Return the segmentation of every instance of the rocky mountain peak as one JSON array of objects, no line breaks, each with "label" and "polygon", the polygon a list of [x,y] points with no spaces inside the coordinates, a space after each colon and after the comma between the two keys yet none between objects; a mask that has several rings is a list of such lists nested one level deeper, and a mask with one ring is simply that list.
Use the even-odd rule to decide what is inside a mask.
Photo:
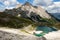
[{"label": "rocky mountain peak", "polygon": [[26,3],[23,5],[32,6],[32,4],[28,2],[24,2]]},{"label": "rocky mountain peak", "polygon": [[22,4],[17,4],[15,8],[18,8],[22,6]]},{"label": "rocky mountain peak", "polygon": [[34,6],[28,2],[24,3],[26,4],[21,5],[19,4],[17,5],[17,9],[7,10],[3,11],[6,13],[14,15],[14,16],[19,14],[24,17],[28,17],[31,18],[31,14],[34,18],[35,17],[34,21],[36,18],[37,14],[38,15],[42,18],[45,18],[50,19],[51,17],[44,9],[39,6]]}]

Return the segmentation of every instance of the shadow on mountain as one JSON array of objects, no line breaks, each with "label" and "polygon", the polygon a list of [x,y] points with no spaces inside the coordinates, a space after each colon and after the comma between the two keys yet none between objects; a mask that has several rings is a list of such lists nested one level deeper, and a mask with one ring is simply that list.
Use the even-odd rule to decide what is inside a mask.
[{"label": "shadow on mountain", "polygon": [[53,16],[59,21],[60,21],[60,13],[52,13]]}]

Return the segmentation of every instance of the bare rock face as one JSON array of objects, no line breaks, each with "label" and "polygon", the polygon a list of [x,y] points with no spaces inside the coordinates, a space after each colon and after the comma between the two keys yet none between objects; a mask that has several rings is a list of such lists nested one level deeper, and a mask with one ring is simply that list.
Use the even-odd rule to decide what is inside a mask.
[{"label": "bare rock face", "polygon": [[46,18],[50,19],[52,17],[46,12],[45,11],[41,6],[34,6],[28,2],[26,2],[26,3],[22,5],[23,4],[18,4],[16,7],[17,10],[21,13],[23,11],[25,11],[25,14],[27,10],[28,11],[27,16],[31,17],[30,16],[31,12],[32,12],[42,17],[42,18]]},{"label": "bare rock face", "polygon": [[44,37],[48,40],[60,40],[60,30],[56,31],[47,33],[49,34],[44,35]]},{"label": "bare rock face", "polygon": [[34,6],[28,2],[26,2],[26,3],[22,5],[20,4],[16,5],[16,8],[8,10],[7,8],[4,12],[7,14],[11,14],[9,15],[20,17],[27,18],[35,22],[40,22],[41,20],[41,18],[51,19],[51,17],[44,9],[39,6]]},{"label": "bare rock face", "polygon": [[6,32],[4,31],[0,31],[0,40],[47,40],[43,37],[38,37],[30,35],[30,36],[17,34],[13,33]]},{"label": "bare rock face", "polygon": [[21,7],[22,4],[17,4],[15,8],[17,9],[17,8]]},{"label": "bare rock face", "polygon": [[30,36],[23,39],[24,40],[47,40],[43,37],[36,37]]},{"label": "bare rock face", "polygon": [[25,4],[21,6],[21,9],[25,11],[27,11],[25,10],[29,11],[28,15],[30,15],[31,12],[33,12],[42,17],[42,18],[46,18],[50,19],[52,17],[47,13],[46,13],[44,9],[39,6],[34,6],[31,4],[27,2]]},{"label": "bare rock face", "polygon": [[[25,14],[29,17],[30,17],[30,15],[32,12],[40,16],[40,17],[50,19],[52,17],[46,12],[45,11],[45,10],[39,6],[34,6],[28,2],[26,2],[26,3],[22,5],[23,4],[20,4],[16,5],[16,8],[8,10],[7,9],[3,12],[14,15],[15,16],[21,14],[19,13]],[[24,10],[24,13],[23,12]]]},{"label": "bare rock face", "polygon": [[12,34],[7,32],[0,31],[0,40],[21,40],[21,38],[25,37],[22,35],[20,35],[22,37],[20,38],[19,35],[16,34]]}]

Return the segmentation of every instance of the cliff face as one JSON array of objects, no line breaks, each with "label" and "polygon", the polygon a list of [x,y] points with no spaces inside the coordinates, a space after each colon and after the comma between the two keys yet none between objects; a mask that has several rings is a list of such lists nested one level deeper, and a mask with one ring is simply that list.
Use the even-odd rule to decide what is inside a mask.
[{"label": "cliff face", "polygon": [[47,12],[46,13],[44,9],[39,6],[34,6],[31,4],[27,2],[26,3],[22,5],[20,4],[17,5],[16,8],[12,9],[8,9],[10,10],[6,9],[4,12],[4,13],[11,14],[11,15],[21,17],[30,19],[36,22],[40,22],[41,20],[41,18],[51,19],[51,17]]},{"label": "cliff face", "polygon": [[32,12],[38,15],[43,18],[49,18],[47,19],[51,18],[51,16],[45,12],[45,10],[39,6],[34,6],[27,2],[23,5],[22,5],[21,9],[25,11],[27,11],[25,10],[29,11],[28,15],[30,15],[31,11]]},{"label": "cliff face", "polygon": [[[44,9],[39,6],[34,6],[31,4],[27,2],[26,3],[22,5],[20,4],[17,5],[16,8],[9,10],[7,10],[3,11],[9,14],[16,15],[22,12],[22,11],[26,13],[25,14],[29,17],[30,17],[30,15],[32,12],[38,15],[43,18],[47,18],[50,19],[52,17],[47,13],[46,13]],[[23,12],[23,14],[24,14],[24,13]]]}]

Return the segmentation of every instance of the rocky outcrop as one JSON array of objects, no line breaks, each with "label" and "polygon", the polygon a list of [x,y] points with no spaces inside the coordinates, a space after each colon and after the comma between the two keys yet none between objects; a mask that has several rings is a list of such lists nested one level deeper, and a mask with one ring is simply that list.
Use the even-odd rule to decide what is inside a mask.
[{"label": "rocky outcrop", "polygon": [[2,31],[0,28],[0,40],[47,40],[43,37],[38,37],[31,35],[26,35],[19,33],[16,32],[18,31],[14,31],[10,29],[11,30],[6,30]]},{"label": "rocky outcrop", "polygon": [[27,2],[25,4],[21,6],[21,10],[27,11],[26,10],[30,12],[28,13],[26,13],[30,16],[31,11],[32,12],[38,15],[43,18],[49,18],[47,19],[51,18],[51,16],[45,12],[45,10],[39,6],[34,6],[31,4]]},{"label": "rocky outcrop", "polygon": [[[34,6],[31,4],[27,2],[26,3],[22,5],[20,4],[17,5],[16,8],[8,10],[7,9],[3,12],[10,14],[15,15],[15,16],[21,14],[19,13],[26,14],[25,17],[27,15],[29,18],[31,13],[32,12],[38,15],[43,18],[47,18],[50,19],[52,17],[47,13],[46,13],[44,9],[39,6]],[[26,13],[22,13],[22,11],[24,12]],[[27,13],[27,11],[28,11],[28,12]]]},{"label": "rocky outcrop", "polygon": [[51,17],[47,12],[46,13],[44,9],[39,6],[34,6],[28,2],[26,2],[26,3],[22,5],[20,4],[17,5],[16,8],[12,9],[7,10],[9,9],[7,9],[4,11],[5,13],[10,14],[14,16],[16,16],[26,18],[31,20],[35,22],[41,22],[42,21],[41,18],[51,19]]},{"label": "rocky outcrop", "polygon": [[44,38],[45,36],[47,40],[60,40],[60,30],[56,31],[47,33],[49,34],[44,35]]},{"label": "rocky outcrop", "polygon": [[44,35],[44,37],[38,37],[31,34],[28,34],[20,31],[20,29],[14,29],[4,28],[0,28],[0,40],[60,40],[60,30],[48,33],[49,34]]}]

